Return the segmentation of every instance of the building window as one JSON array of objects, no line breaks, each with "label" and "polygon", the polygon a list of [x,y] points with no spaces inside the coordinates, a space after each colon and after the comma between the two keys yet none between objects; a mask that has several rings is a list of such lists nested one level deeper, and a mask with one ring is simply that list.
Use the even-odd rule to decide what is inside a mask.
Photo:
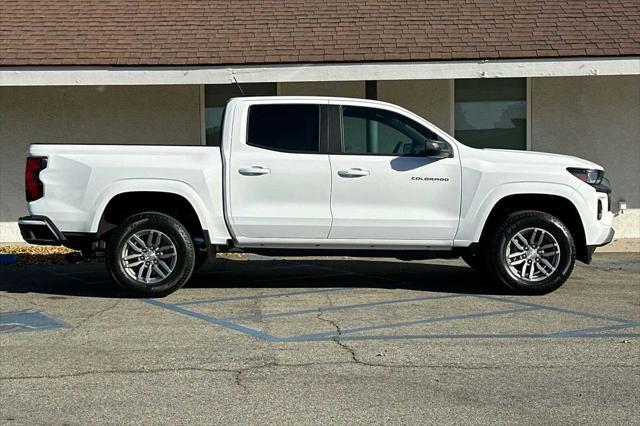
[{"label": "building window", "polygon": [[[224,85],[205,85],[205,123],[206,145],[220,146],[223,114],[226,104],[231,98],[243,96],[237,84],[226,84]],[[245,96],[273,96],[277,95],[277,83],[243,83],[241,86]]]},{"label": "building window", "polygon": [[455,81],[455,137],[466,145],[478,148],[526,149],[526,117],[527,113],[526,84],[526,78],[508,78],[506,79],[464,79]]}]

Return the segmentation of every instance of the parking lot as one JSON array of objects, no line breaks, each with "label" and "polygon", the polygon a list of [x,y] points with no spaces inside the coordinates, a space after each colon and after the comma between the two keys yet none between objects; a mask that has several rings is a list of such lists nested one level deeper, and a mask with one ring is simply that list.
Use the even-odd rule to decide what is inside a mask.
[{"label": "parking lot", "polygon": [[1,347],[0,418],[1,422],[34,423],[140,422],[144,423],[189,422],[203,423],[256,422],[303,423],[359,422],[384,423],[512,423],[637,423],[640,413],[640,258],[635,254],[598,254],[591,266],[580,264],[563,288],[546,296],[529,297],[501,294],[460,261],[401,262],[389,259],[350,260],[325,258],[276,259],[253,256],[221,259],[196,274],[188,286],[163,299],[130,299],[115,288],[102,264],[16,266],[0,268],[0,331]]}]

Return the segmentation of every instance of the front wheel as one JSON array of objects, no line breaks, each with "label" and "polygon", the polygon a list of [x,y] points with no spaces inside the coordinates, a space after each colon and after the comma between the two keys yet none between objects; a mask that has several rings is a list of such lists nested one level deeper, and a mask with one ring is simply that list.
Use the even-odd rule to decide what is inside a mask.
[{"label": "front wheel", "polygon": [[571,233],[561,221],[550,214],[538,211],[522,211],[509,215],[494,235],[485,254],[486,269],[498,283],[512,291],[523,294],[546,294],[559,288],[569,277],[575,264],[575,245]]},{"label": "front wheel", "polygon": [[196,256],[193,242],[186,228],[179,222],[168,215],[152,212],[131,215],[114,231],[108,244],[106,261],[109,272],[118,284],[129,292],[146,297],[161,297],[176,291],[188,281],[193,271]]}]

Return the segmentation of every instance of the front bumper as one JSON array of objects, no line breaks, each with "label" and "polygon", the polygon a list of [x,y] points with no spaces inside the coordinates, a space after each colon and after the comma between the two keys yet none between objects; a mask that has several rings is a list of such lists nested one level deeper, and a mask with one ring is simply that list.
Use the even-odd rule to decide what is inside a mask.
[{"label": "front bumper", "polygon": [[604,246],[610,243],[613,239],[615,232],[613,228],[609,228],[609,232],[602,242],[594,245],[586,245],[586,257],[584,261],[586,264],[590,264],[594,253],[597,248]]},{"label": "front bumper", "polygon": [[23,239],[30,244],[43,245],[64,245],[66,241],[64,236],[47,216],[43,216],[34,215],[30,216],[25,216],[18,219],[18,224]]}]

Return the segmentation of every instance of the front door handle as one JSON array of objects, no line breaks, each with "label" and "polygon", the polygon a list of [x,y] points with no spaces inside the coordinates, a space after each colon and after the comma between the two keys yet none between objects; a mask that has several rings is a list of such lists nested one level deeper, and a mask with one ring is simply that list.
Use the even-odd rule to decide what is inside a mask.
[{"label": "front door handle", "polygon": [[350,169],[346,169],[340,170],[338,172],[338,176],[350,178],[357,177],[362,177],[367,176],[371,173],[367,170],[365,170],[358,168],[354,168]]},{"label": "front door handle", "polygon": [[256,176],[270,174],[271,170],[267,168],[265,168],[261,166],[253,166],[249,167],[244,167],[239,169],[238,171],[241,175],[250,176]]}]

